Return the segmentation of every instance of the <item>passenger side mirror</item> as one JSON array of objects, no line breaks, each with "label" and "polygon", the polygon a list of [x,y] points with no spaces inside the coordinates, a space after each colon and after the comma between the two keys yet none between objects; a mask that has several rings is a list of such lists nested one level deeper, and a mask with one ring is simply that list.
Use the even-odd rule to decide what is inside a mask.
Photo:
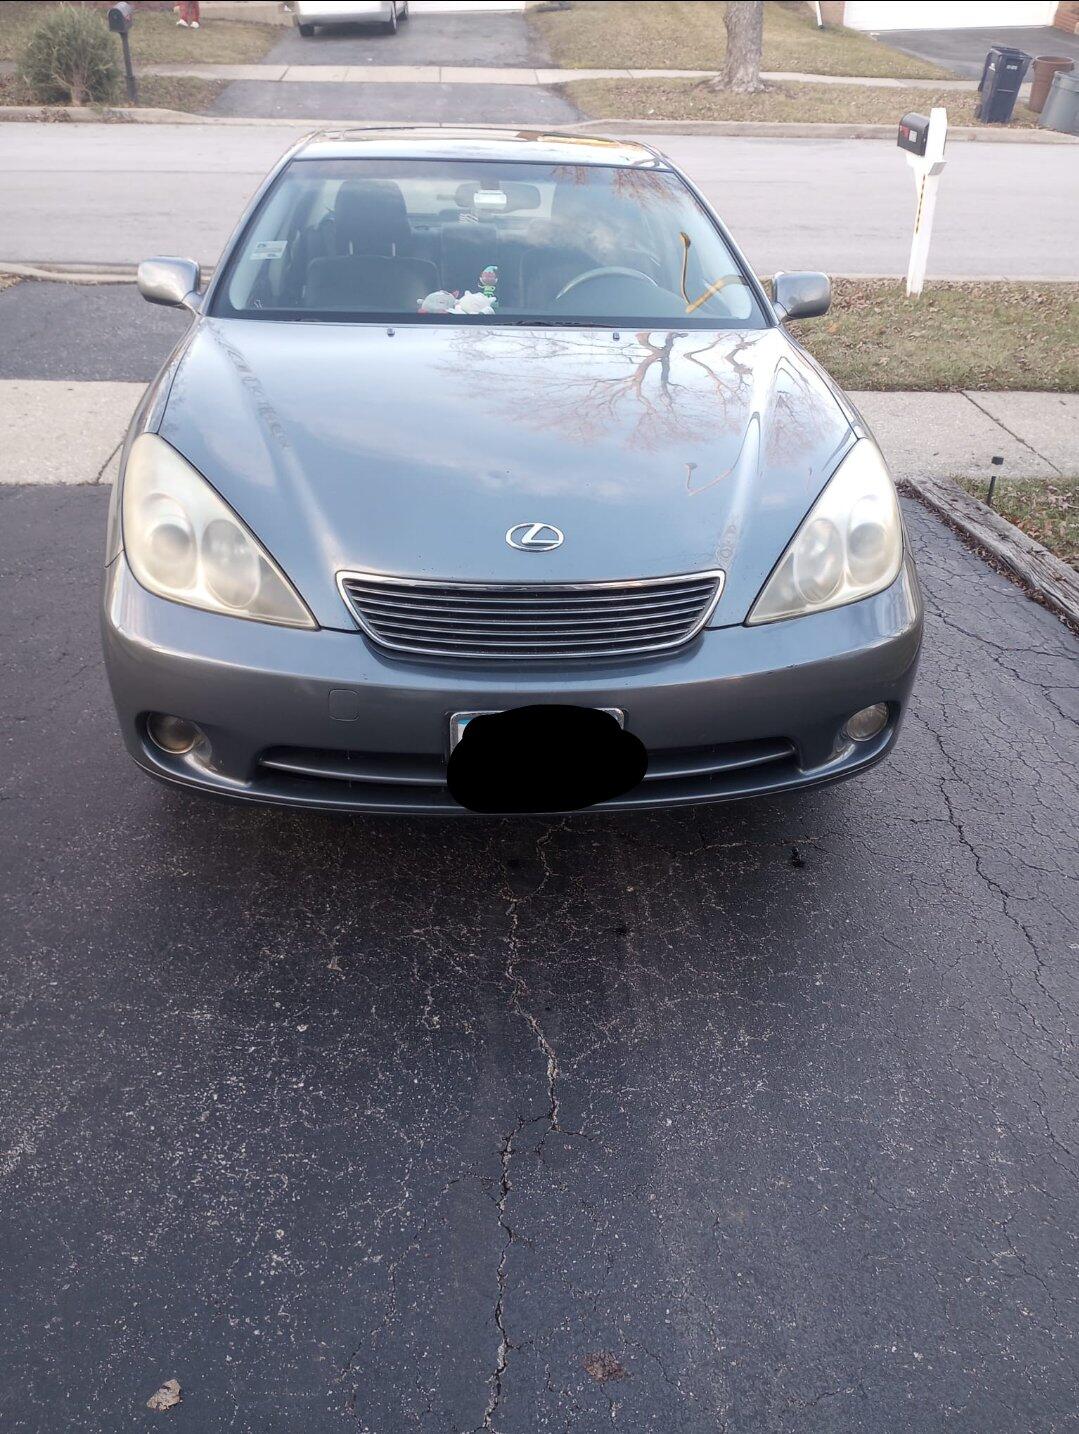
[{"label": "passenger side mirror", "polygon": [[200,265],[191,259],[158,257],[145,260],[138,265],[137,283],[140,294],[149,302],[166,306],[185,307],[196,313],[200,305],[199,291],[201,275]]},{"label": "passenger side mirror", "polygon": [[776,274],[773,281],[773,305],[781,321],[809,318],[823,315],[828,311],[831,301],[831,284],[827,275],[819,272],[808,271],[804,272],[781,272]]}]

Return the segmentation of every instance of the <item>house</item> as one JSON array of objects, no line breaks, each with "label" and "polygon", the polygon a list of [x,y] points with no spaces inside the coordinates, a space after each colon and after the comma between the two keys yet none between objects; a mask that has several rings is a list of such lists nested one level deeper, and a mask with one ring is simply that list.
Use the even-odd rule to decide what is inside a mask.
[{"label": "house", "polygon": [[1033,27],[1053,25],[1071,34],[1079,33],[1079,0],[832,0],[823,0],[820,6],[822,22],[864,31],[882,31],[939,29]]}]

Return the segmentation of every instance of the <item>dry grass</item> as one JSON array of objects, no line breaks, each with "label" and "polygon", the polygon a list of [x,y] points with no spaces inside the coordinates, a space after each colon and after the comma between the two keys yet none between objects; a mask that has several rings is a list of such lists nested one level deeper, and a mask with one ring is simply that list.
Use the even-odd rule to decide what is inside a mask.
[{"label": "dry grass", "polygon": [[[566,68],[677,69],[714,69],[722,63],[726,43],[721,0],[647,0],[582,0],[564,11],[528,11],[528,18],[555,65]],[[905,55],[855,31],[843,29],[817,30],[805,6],[771,2],[765,8],[763,68],[770,71],[900,78],[940,78],[947,73],[929,62]]]},{"label": "dry grass", "polygon": [[835,281],[833,307],[826,317],[791,326],[798,340],[815,355],[843,387],[855,390],[998,390],[1079,391],[1079,349],[1074,340],[1079,328],[1079,283],[1058,284],[970,282],[930,283],[919,299],[907,300],[901,280],[839,280]]},{"label": "dry grass", "polygon": [[[145,76],[138,81],[139,108],[162,108],[194,113],[208,113],[216,97],[227,86],[225,81],[208,81],[193,77]],[[15,76],[0,75],[0,107],[32,105],[42,110],[43,114],[54,112],[58,119],[66,117],[62,107],[44,106],[35,101],[25,83]],[[130,108],[121,81],[115,101],[109,108],[123,118],[123,111]]]},{"label": "dry grass", "polygon": [[[926,113],[931,105],[945,105],[950,125],[972,125],[978,123],[974,116],[977,93],[943,87],[938,91],[834,84],[777,84],[754,96],[712,91],[695,80],[596,81],[583,79],[559,87],[564,96],[586,115],[596,118],[657,118],[675,120],[721,120],[751,122],[897,124],[900,117],[911,109]],[[1020,127],[1034,127],[1038,118],[1022,105],[1016,108],[1013,124]]]},{"label": "dry grass", "polygon": [[[169,12],[158,13],[142,11],[137,14],[131,32],[131,49],[136,69],[139,63],[252,63],[260,60],[284,32],[276,25],[210,18],[196,31],[177,27],[175,16]],[[17,60],[33,29],[44,13],[56,6],[43,0],[4,0],[0,5],[0,59]]]},{"label": "dry grass", "polygon": [[[994,493],[992,508],[1071,566],[1079,568],[1079,478],[1061,478],[1049,480],[1009,480],[998,482]],[[957,482],[969,492],[987,502],[987,483],[984,479],[960,478]]]}]

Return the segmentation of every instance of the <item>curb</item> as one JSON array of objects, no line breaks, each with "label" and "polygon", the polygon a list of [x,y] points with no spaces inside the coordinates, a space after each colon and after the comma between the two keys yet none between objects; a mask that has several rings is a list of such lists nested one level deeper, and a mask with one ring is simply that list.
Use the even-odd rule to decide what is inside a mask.
[{"label": "curb", "polygon": [[[613,133],[617,137],[630,133],[691,133],[696,135],[753,138],[859,139],[895,141],[896,126],[879,124],[674,120],[631,118],[597,119],[562,124],[551,132]],[[0,122],[170,124],[299,128],[312,132],[329,129],[377,129],[386,127],[366,121],[343,118],[331,119],[229,116],[210,115],[150,107],[137,109],[60,106],[0,106]],[[1077,145],[1079,137],[1042,129],[1019,130],[993,126],[980,127],[960,126],[949,129],[948,140],[993,143]],[[507,124],[483,127],[518,132],[522,126]],[[451,122],[425,125],[430,128],[459,127]]]},{"label": "curb", "polygon": [[91,265],[67,264],[0,262],[0,273],[22,278],[89,284],[130,283],[135,279],[136,266],[115,264],[95,264]]},{"label": "curb", "polygon": [[[609,129],[620,135],[628,131],[639,133],[685,133],[737,137],[806,138],[819,139],[885,139],[895,143],[896,124],[823,123],[681,120],[618,118],[583,121],[563,128],[602,134]],[[997,143],[1078,144],[1079,137],[1042,129],[1016,130],[992,126],[955,126],[948,129],[948,140]]]},{"label": "curb", "polygon": [[[105,262],[81,264],[70,262],[49,262],[29,263],[0,261],[0,273],[26,279],[79,284],[130,284],[136,281],[138,264]],[[200,271],[204,280],[212,277],[216,266],[212,264],[203,264]]]},{"label": "curb", "polygon": [[951,480],[932,478],[905,478],[897,486],[913,495],[977,548],[988,554],[1022,584],[1037,601],[1057,615],[1075,631],[1079,633],[1079,573],[1021,530]]}]

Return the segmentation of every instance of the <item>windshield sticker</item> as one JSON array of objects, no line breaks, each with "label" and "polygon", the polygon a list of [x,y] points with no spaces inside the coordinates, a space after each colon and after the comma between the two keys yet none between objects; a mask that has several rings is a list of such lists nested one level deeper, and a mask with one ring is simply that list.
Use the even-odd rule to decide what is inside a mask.
[{"label": "windshield sticker", "polygon": [[279,259],[285,254],[287,247],[287,240],[264,240],[253,244],[249,257],[253,260]]}]

